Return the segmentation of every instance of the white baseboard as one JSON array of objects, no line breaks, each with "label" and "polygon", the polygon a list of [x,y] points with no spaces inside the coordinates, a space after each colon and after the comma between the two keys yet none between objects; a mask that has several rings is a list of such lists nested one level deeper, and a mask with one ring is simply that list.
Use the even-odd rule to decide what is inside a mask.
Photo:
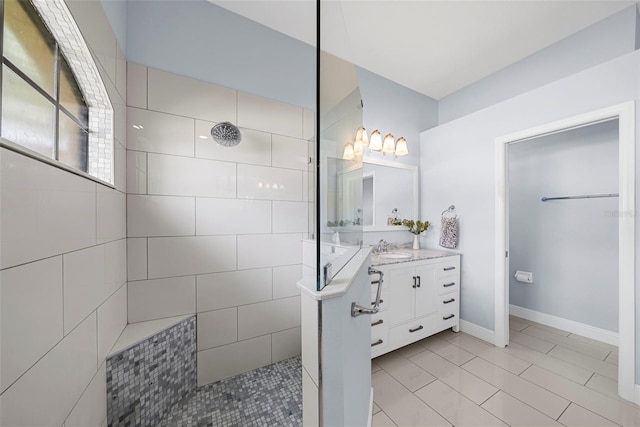
[{"label": "white baseboard", "polygon": [[460,329],[461,331],[480,339],[489,343],[494,344],[494,339],[495,335],[494,331],[489,330],[485,328],[479,326],[475,324],[461,319],[460,322]]},{"label": "white baseboard", "polygon": [[618,333],[591,326],[578,322],[558,317],[518,306],[509,305],[510,314],[521,318],[539,323],[599,341],[609,344],[619,346],[619,340]]}]

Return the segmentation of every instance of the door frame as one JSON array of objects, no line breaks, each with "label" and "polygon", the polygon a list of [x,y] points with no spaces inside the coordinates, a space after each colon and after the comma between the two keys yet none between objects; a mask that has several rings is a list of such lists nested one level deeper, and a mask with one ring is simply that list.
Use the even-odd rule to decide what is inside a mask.
[{"label": "door frame", "polygon": [[495,205],[495,345],[504,348],[509,342],[509,274],[508,251],[509,247],[508,210],[508,154],[507,149],[510,144],[530,139],[600,122],[617,119],[619,124],[619,292],[619,337],[618,394],[626,400],[635,401],[635,224],[635,101],[630,101],[625,103],[564,119],[499,137],[495,141],[495,164],[496,168]]}]

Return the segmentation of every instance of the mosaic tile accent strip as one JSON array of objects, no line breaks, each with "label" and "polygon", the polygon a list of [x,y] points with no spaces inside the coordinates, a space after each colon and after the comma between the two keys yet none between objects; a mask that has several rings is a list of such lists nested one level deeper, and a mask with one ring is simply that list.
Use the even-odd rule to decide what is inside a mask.
[{"label": "mosaic tile accent strip", "polygon": [[197,389],[196,352],[196,317],[192,316],[144,341],[107,358],[107,418],[109,426],[157,426],[175,405],[190,396]]},{"label": "mosaic tile accent strip", "polygon": [[160,426],[167,427],[214,426],[218,427],[235,426],[293,426],[297,427],[302,425],[302,371],[301,356],[292,358],[201,387],[191,396],[173,408]]}]

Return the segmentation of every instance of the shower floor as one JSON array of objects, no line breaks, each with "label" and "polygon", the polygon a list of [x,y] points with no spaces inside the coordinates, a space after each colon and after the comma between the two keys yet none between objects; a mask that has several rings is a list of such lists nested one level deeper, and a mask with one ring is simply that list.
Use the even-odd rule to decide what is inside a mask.
[{"label": "shower floor", "polygon": [[167,416],[161,425],[165,427],[178,426],[302,426],[302,373],[301,356],[292,358],[198,388],[195,393],[175,406]]}]

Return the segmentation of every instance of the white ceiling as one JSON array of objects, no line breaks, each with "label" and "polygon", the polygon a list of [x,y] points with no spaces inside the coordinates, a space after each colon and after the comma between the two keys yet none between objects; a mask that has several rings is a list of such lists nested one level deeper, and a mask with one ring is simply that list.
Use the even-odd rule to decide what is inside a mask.
[{"label": "white ceiling", "polygon": [[[598,0],[507,0],[497,1],[475,0],[464,1],[452,0],[325,0],[322,4],[322,49],[375,73],[433,98],[440,99],[582,29],[635,3],[634,1]],[[224,8],[309,44],[315,45],[316,31],[315,0],[208,0]]]}]

